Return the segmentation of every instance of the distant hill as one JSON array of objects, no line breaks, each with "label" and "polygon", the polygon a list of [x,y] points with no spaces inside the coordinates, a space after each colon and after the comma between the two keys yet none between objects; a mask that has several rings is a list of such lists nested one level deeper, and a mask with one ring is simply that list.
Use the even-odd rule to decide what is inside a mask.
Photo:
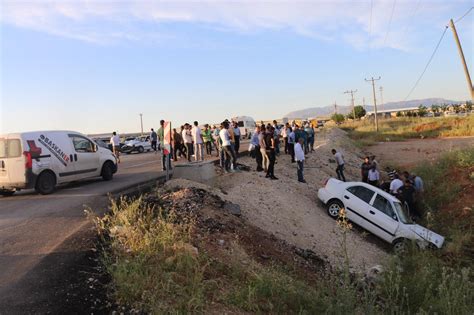
[{"label": "distant hill", "polygon": [[[441,98],[426,98],[428,99],[413,100],[402,102],[390,102],[382,105],[384,109],[394,109],[410,107],[417,107],[421,105],[428,107],[432,105],[451,104],[458,104],[463,102],[457,101],[448,100]],[[303,118],[317,117],[324,116],[331,116],[334,112],[334,108],[333,104],[328,106],[318,107],[314,107],[295,111],[288,113],[285,117],[290,119]],[[338,113],[347,114],[351,110],[351,106],[342,106],[338,105],[337,108]],[[373,111],[373,106],[368,105],[364,108],[368,111]]]}]

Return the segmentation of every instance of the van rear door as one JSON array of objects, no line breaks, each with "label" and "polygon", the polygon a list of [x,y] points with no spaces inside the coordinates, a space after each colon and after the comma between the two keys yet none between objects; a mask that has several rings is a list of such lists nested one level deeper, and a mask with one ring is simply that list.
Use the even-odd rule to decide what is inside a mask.
[{"label": "van rear door", "polygon": [[16,137],[10,137],[6,137],[0,138],[0,187],[11,187],[22,188],[22,186],[26,184],[25,169],[25,159],[22,153],[22,149],[21,140]]}]

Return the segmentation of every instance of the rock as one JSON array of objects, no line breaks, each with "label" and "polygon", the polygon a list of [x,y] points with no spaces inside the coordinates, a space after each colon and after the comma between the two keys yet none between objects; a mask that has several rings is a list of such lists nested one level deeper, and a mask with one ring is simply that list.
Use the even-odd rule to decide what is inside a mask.
[{"label": "rock", "polygon": [[241,210],[240,205],[228,202],[227,201],[224,205],[224,209],[228,211],[233,215],[237,216],[241,216]]},{"label": "rock", "polygon": [[225,241],[223,240],[218,240],[218,244],[221,246],[223,246],[225,243]]}]

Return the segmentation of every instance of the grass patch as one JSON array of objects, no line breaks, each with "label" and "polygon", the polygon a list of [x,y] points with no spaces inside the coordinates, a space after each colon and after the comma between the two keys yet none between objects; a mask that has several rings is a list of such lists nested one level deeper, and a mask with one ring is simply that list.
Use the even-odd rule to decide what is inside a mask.
[{"label": "grass patch", "polygon": [[342,125],[342,129],[348,131],[350,137],[356,141],[356,145],[361,147],[370,145],[376,142],[393,141],[402,141],[407,139],[420,138],[458,137],[461,136],[474,136],[474,115],[470,115],[465,117],[459,117],[415,118],[399,118],[383,119],[379,120],[379,133],[375,132],[373,122],[368,120],[349,122]]},{"label": "grass patch", "polygon": [[[226,245],[227,249],[210,243],[208,232],[203,230],[195,214],[190,212],[180,213],[146,202],[142,198],[135,200],[122,199],[118,202],[113,202],[109,213],[102,218],[94,218],[103,245],[103,262],[112,280],[108,290],[118,304],[153,314],[174,313],[239,313],[302,314],[412,314],[418,313],[469,314],[474,309],[473,300],[474,288],[470,268],[445,264],[441,252],[422,252],[414,250],[401,259],[395,257],[384,267],[385,271],[378,278],[368,279],[362,274],[350,274],[346,262],[322,274],[308,275],[296,266],[279,263],[262,264],[244,250],[236,236]],[[456,163],[466,163],[464,158],[458,158]],[[344,237],[340,248],[346,248]]]}]

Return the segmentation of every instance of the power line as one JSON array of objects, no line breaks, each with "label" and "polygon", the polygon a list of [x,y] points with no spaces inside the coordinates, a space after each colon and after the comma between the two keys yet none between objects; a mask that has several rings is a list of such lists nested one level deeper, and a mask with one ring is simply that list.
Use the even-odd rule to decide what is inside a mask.
[{"label": "power line", "polygon": [[454,20],[454,24],[458,23],[460,21],[471,12],[474,8],[474,7],[471,7],[466,13],[455,21]]},{"label": "power line", "polygon": [[404,101],[406,101],[410,96],[413,92],[421,80],[427,70],[437,51],[447,31],[448,27],[449,26],[445,26],[445,28],[435,48],[424,69],[412,88],[408,94],[405,98]]},{"label": "power line", "polygon": [[386,35],[384,41],[383,45],[385,45],[388,37],[388,35],[390,31],[393,17],[394,13],[397,0],[394,0],[393,3],[391,14],[389,21],[389,22]]}]

